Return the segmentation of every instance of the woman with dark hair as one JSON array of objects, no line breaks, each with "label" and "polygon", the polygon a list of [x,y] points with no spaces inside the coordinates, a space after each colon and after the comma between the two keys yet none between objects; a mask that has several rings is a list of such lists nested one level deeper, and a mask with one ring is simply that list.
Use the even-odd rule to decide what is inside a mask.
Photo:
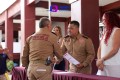
[{"label": "woman with dark hair", "polygon": [[103,15],[103,23],[105,26],[105,30],[103,31],[105,31],[101,41],[100,45],[98,49],[97,57],[98,59],[97,58],[97,62],[96,64],[99,70],[98,70],[97,74],[100,75],[115,77],[119,77],[120,79],[120,69],[119,71],[120,65],[120,19],[118,15],[116,13],[109,11],[110,12],[105,12]]}]

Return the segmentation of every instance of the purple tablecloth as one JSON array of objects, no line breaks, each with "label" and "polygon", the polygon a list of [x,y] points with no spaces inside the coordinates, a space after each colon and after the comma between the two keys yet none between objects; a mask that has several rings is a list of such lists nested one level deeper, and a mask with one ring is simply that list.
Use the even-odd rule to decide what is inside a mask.
[{"label": "purple tablecloth", "polygon": [[14,67],[12,70],[12,79],[10,80],[28,80],[25,68],[23,67]]},{"label": "purple tablecloth", "polygon": [[83,74],[79,73],[74,73],[68,72],[56,71],[57,70],[53,71],[52,75],[53,79],[54,80],[120,80],[120,78],[108,77],[104,76],[90,75]]}]

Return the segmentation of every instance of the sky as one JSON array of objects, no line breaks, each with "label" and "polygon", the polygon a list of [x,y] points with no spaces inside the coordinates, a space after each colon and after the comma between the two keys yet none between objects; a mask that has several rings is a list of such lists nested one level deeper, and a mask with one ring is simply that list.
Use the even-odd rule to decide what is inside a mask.
[{"label": "sky", "polygon": [[13,3],[17,0],[0,0],[0,14],[5,10],[11,5],[13,4],[11,3]]}]

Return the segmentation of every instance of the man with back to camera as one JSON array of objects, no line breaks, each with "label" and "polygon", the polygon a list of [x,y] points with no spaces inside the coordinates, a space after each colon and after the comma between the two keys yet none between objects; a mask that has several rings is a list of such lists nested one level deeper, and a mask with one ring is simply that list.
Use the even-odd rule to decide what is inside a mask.
[{"label": "man with back to camera", "polygon": [[70,62],[69,69],[72,73],[73,72],[88,74],[91,74],[92,69],[91,64],[94,58],[95,54],[94,47],[91,39],[79,33],[79,22],[77,21],[71,21],[68,26],[68,35],[65,37],[61,46],[63,53],[67,53],[66,52],[68,53],[79,62],[81,63],[76,65],[75,65],[71,63]]},{"label": "man with back to camera", "polygon": [[27,72],[28,78],[30,80],[52,80],[51,72],[52,68],[50,63],[50,61],[49,62],[49,64],[46,64],[46,60],[49,56],[49,60],[50,60],[53,58],[53,53],[55,53],[55,54],[59,60],[60,62],[62,59],[62,52],[60,48],[58,43],[57,42],[57,36],[55,36],[55,35],[51,33],[51,23],[49,19],[45,17],[44,17],[40,19],[39,26],[40,30],[27,38],[24,48],[23,52],[22,61],[22,65],[27,68]]}]

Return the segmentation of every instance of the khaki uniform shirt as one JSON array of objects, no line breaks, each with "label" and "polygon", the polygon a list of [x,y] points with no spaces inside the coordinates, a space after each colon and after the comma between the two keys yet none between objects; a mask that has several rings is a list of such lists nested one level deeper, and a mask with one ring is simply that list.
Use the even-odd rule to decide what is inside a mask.
[{"label": "khaki uniform shirt", "polygon": [[62,52],[57,41],[57,37],[45,28],[41,28],[39,31],[39,32],[36,33],[27,38],[24,48],[23,52],[22,61],[22,65],[27,68],[30,62],[31,62],[39,60],[42,62],[42,61],[44,62],[47,58],[48,56],[52,57],[53,56],[53,52],[54,52],[58,59],[61,60],[62,58]]},{"label": "khaki uniform shirt", "polygon": [[65,37],[61,46],[63,53],[66,53],[67,52],[71,55],[78,61],[84,65],[85,66],[81,69],[77,68],[76,66],[71,63],[70,62],[70,66],[68,67],[70,67],[70,71],[75,72],[89,74],[91,74],[91,64],[94,58],[95,54],[94,47],[92,42],[90,38],[87,37],[80,34],[78,34],[77,37],[73,38],[69,36],[67,36]]}]

